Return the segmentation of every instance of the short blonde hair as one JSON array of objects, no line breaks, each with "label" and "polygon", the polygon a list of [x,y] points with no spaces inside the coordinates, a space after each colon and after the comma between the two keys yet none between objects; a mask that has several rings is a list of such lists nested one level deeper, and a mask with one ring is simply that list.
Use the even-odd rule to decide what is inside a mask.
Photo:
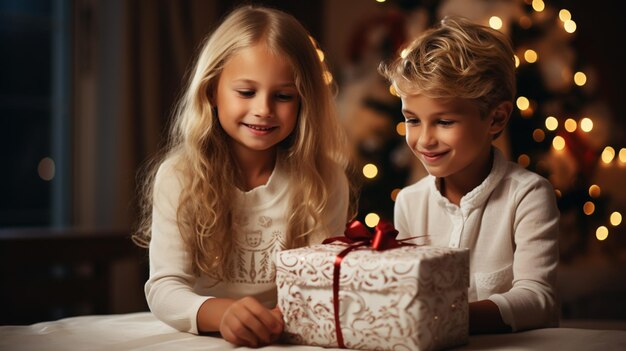
[{"label": "short blonde hair", "polygon": [[382,64],[379,70],[394,86],[399,95],[421,94],[433,98],[461,98],[475,100],[483,115],[503,101],[512,101],[516,92],[514,54],[508,37],[494,29],[473,23],[463,17],[445,17],[438,26],[427,31],[408,45],[397,58],[388,64]]}]

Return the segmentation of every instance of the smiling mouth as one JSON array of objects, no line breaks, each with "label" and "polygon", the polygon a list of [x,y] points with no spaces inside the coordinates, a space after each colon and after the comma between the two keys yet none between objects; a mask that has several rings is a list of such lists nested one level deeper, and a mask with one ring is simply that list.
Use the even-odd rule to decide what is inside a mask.
[{"label": "smiling mouth", "polygon": [[242,124],[249,128],[258,131],[270,131],[278,127],[270,126],[263,126],[248,124],[244,123]]},{"label": "smiling mouth", "polygon": [[431,153],[433,152],[429,153],[421,152],[421,154],[425,160],[430,161],[434,161],[439,159],[448,153],[448,151],[443,151],[445,152]]}]

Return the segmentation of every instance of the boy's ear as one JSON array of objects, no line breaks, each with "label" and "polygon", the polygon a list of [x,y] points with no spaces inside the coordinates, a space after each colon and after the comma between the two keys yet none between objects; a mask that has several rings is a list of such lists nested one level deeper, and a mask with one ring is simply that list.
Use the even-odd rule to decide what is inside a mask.
[{"label": "boy's ear", "polygon": [[511,115],[513,106],[512,102],[508,101],[504,101],[497,106],[492,110],[492,114],[490,130],[490,134],[495,135],[499,135],[505,128]]}]

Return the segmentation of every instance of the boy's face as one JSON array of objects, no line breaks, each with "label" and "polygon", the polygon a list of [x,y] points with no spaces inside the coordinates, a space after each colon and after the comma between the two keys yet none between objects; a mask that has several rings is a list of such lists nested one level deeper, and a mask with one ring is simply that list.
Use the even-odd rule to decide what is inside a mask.
[{"label": "boy's face", "polygon": [[484,168],[490,166],[489,160],[491,143],[494,135],[499,129],[494,127],[493,116],[481,117],[478,105],[466,99],[435,99],[420,95],[409,95],[402,98],[402,109],[406,122],[406,140],[408,145],[430,174],[437,177],[460,177],[466,181],[483,181],[475,178],[484,176],[490,170]]}]

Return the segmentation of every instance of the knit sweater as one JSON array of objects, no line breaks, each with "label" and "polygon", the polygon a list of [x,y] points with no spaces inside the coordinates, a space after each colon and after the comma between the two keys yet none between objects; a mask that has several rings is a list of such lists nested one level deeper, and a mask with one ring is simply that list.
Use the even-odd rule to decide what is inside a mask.
[{"label": "knit sweater", "polygon": [[558,230],[559,214],[552,185],[545,179],[506,160],[499,150],[494,149],[494,160],[491,172],[484,181],[461,199],[460,206],[453,204],[439,192],[439,179],[429,175],[416,183],[405,188],[398,194],[394,212],[394,220],[401,237],[427,235],[426,243],[436,246],[470,248],[470,285],[468,293],[469,302],[488,299],[498,306],[503,319],[514,331],[558,325],[559,308],[555,289],[558,258]]},{"label": "knit sweater", "polygon": [[[181,187],[180,179],[171,161],[164,162],[159,169],[155,178],[152,235],[149,250],[150,276],[145,286],[145,293],[149,307],[156,317],[178,330],[197,334],[197,313],[201,305],[210,297],[226,297],[236,299],[246,296],[253,296],[268,308],[274,307],[276,303],[276,293],[274,255],[285,248],[290,191],[289,180],[279,159],[267,183],[248,191],[236,191],[232,233],[233,244],[224,271],[224,279],[219,281],[211,274],[194,275],[190,268],[190,255],[185,249],[176,221],[176,213]],[[343,233],[347,219],[348,195],[347,179],[338,166],[332,178],[326,180],[332,184],[329,202],[333,207],[332,214],[324,223],[329,232],[318,232],[309,238],[309,243],[319,243],[326,237]]]}]

